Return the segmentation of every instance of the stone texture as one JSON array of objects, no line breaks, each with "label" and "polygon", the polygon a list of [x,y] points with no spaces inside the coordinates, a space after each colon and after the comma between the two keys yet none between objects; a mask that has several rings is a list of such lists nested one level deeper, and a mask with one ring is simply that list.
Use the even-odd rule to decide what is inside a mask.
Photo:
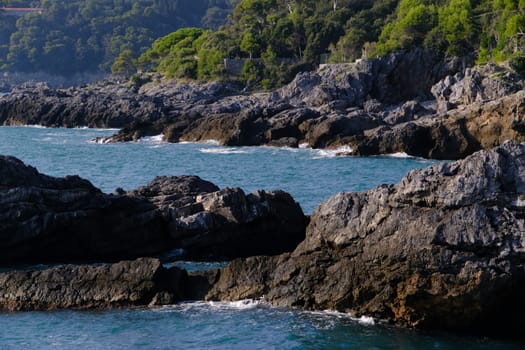
[{"label": "stone texture", "polygon": [[39,173],[36,169],[26,165],[16,158],[0,156],[0,238],[3,243],[0,249],[0,261],[86,261],[113,260],[158,254],[175,249],[184,249],[187,255],[196,258],[226,259],[257,254],[277,254],[294,249],[303,238],[307,221],[300,207],[289,194],[281,191],[260,191],[247,195],[239,188],[220,189],[211,183],[194,176],[158,177],[148,185],[129,192],[118,189],[115,194],[104,194],[87,181],[76,176],[54,178]]},{"label": "stone texture", "polygon": [[306,238],[293,252],[271,257],[257,257],[236,260],[220,272],[220,278],[206,297],[212,300],[232,300],[246,298],[263,298],[275,305],[321,310],[329,309],[386,319],[401,325],[429,329],[442,329],[487,334],[519,334],[525,325],[521,316],[525,310],[522,296],[525,290],[525,145],[509,142],[491,151],[480,151],[460,161],[438,164],[425,169],[411,171],[398,185],[385,185],[363,193],[339,193],[318,206],[312,214]]},{"label": "stone texture", "polygon": [[159,260],[150,258],[142,258],[132,261],[122,261],[114,264],[97,266],[89,265],[63,265],[41,270],[12,271],[0,273],[0,310],[9,311],[68,309],[93,309],[153,305],[171,304],[186,298],[185,289],[188,279],[186,271],[174,267],[167,269],[162,266]]}]

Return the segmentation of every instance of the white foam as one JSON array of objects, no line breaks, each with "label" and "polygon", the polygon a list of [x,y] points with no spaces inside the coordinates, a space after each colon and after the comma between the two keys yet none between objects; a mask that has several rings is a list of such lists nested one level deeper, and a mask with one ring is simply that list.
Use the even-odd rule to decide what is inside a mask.
[{"label": "white foam", "polygon": [[387,154],[385,156],[393,158],[413,158],[415,157],[411,156],[404,152],[395,152],[397,153]]},{"label": "white foam", "polygon": [[159,135],[144,137],[140,139],[139,138],[139,142],[152,143],[160,143],[164,142],[163,139],[163,134],[159,134]]},{"label": "white foam", "polygon": [[186,311],[194,309],[207,309],[216,311],[245,310],[254,309],[263,305],[267,305],[262,301],[251,299],[246,299],[244,300],[229,302],[200,301],[190,302],[185,302],[172,305],[167,305],[159,307],[156,307],[153,309],[159,312],[174,310],[179,310]]},{"label": "white foam", "polygon": [[328,158],[332,158],[344,155],[348,155],[353,153],[353,149],[349,146],[345,145],[335,149],[319,149],[314,150],[314,155],[315,153],[314,159]]},{"label": "white foam", "polygon": [[229,302],[209,302],[209,305],[214,308],[219,309],[231,309],[240,310],[253,309],[263,304],[260,300],[250,299],[244,299],[244,300]]},{"label": "white foam", "polygon": [[27,125],[21,125],[18,127],[32,128],[43,129],[47,129],[48,127],[40,125],[33,124],[29,124]]},{"label": "white foam", "polygon": [[252,153],[248,151],[248,150],[240,148],[230,147],[220,147],[216,148],[202,148],[198,150],[203,153],[220,154],[245,154]]},{"label": "white foam", "polygon": [[297,148],[304,149],[310,148],[308,143],[301,143],[297,146],[299,147]]},{"label": "white foam", "polygon": [[110,138],[102,137],[96,137],[98,138],[91,139],[87,142],[89,143],[102,144],[106,144],[110,143]]},{"label": "white foam", "polygon": [[354,317],[349,313],[331,310],[325,310],[321,311],[309,311],[308,313],[321,316],[327,316],[339,318],[349,319],[364,325],[375,325],[376,323],[375,319],[372,317],[368,316]]},{"label": "white foam", "polygon": [[356,319],[360,324],[367,325],[375,325],[375,321],[373,317],[365,316],[361,316],[360,318]]},{"label": "white foam", "polygon": [[201,144],[208,145],[219,146],[221,145],[220,141],[212,139],[207,139],[209,140],[199,141],[180,141],[177,143],[182,144]]}]

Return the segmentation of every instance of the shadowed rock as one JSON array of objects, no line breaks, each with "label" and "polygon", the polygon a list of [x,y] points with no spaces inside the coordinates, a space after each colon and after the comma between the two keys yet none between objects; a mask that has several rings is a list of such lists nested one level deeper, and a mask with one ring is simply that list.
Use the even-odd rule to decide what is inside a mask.
[{"label": "shadowed rock", "polygon": [[188,255],[197,258],[225,259],[260,254],[276,254],[293,250],[304,237],[306,220],[300,207],[289,194],[281,191],[260,191],[247,195],[239,188],[221,190],[213,184],[194,176],[158,177],[148,185],[126,193],[120,188],[115,195],[104,194],[87,181],[75,176],[55,178],[41,174],[35,169],[12,157],[0,156],[0,238],[2,242],[0,249],[0,261],[81,261],[114,260],[154,255],[178,248],[184,249]]}]

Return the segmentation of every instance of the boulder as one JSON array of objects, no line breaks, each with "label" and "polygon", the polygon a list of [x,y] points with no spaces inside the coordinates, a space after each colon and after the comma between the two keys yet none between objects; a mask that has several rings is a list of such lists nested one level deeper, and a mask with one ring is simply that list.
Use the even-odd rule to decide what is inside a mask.
[{"label": "boulder", "polygon": [[471,332],[485,335],[496,334],[519,335],[525,324],[522,316],[525,311],[525,303],[522,296],[525,290],[525,144],[509,142],[490,151],[480,151],[460,161],[436,164],[423,170],[413,170],[396,185],[386,185],[361,193],[339,193],[314,209],[305,239],[293,252],[271,257],[257,257],[236,260],[220,272],[220,277],[206,297],[210,300],[233,300],[245,298],[262,298],[275,305],[321,310],[331,309],[349,313],[355,316],[366,315],[411,327]]},{"label": "boulder", "polygon": [[503,67],[490,64],[468,68],[463,72],[459,72],[454,75],[449,75],[432,86],[431,91],[435,98],[438,104],[438,112],[443,113],[458,106],[471,104],[475,102],[481,102],[499,99],[506,96],[522,90],[523,86],[523,81],[521,77],[515,73]]},{"label": "boulder", "polygon": [[279,191],[259,191],[246,195],[241,188],[227,188],[220,190],[214,185],[199,178],[186,177],[158,177],[149,185],[129,193],[130,196],[145,198],[159,208],[168,225],[168,231],[175,248],[182,249],[186,257],[202,259],[206,257],[228,259],[263,254],[272,255],[292,250],[303,240],[307,221],[300,207],[287,192]]}]

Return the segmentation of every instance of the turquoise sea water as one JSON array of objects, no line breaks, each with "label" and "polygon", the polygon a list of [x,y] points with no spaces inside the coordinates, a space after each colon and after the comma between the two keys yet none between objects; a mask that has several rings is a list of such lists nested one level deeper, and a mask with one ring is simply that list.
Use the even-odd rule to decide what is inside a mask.
[{"label": "turquoise sea water", "polygon": [[[521,349],[525,345],[506,341],[457,336],[443,333],[427,333],[391,327],[369,319],[355,320],[346,315],[328,312],[311,313],[277,308],[251,301],[231,303],[185,303],[168,307],[151,309],[147,308],[96,312],[69,311],[9,313],[0,314],[0,349],[253,349],[504,349]],[[291,193],[308,214],[316,205],[331,195],[341,191],[359,191],[372,188],[382,183],[396,183],[409,169],[425,167],[433,162],[419,159],[393,157],[337,158],[332,152],[303,149],[281,149],[266,147],[223,147],[212,144],[166,144],[154,137],[140,142],[120,144],[99,144],[89,141],[98,136],[108,136],[114,131],[79,129],[51,129],[28,127],[0,127],[0,154],[15,156],[38,168],[41,172],[57,176],[77,173],[108,193],[120,186],[128,190],[147,183],[157,175],[196,174],[221,186],[238,186],[248,191],[259,189],[283,189]],[[193,269],[208,268],[206,263],[179,262],[178,265]]]},{"label": "turquoise sea water", "polygon": [[172,144],[161,142],[158,137],[149,138],[140,142],[113,144],[99,144],[89,141],[98,136],[108,136],[116,131],[85,129],[53,129],[30,127],[0,127],[0,154],[16,156],[46,174],[60,176],[76,174],[88,179],[96,186],[107,192],[113,192],[117,186],[129,190],[148,183],[157,175],[197,175],[222,187],[240,187],[249,192],[259,189],[280,189],[290,192],[301,205],[306,213],[310,213],[321,201],[338,192],[345,191],[360,191],[372,188],[382,183],[397,183],[409,169],[427,167],[432,162],[422,159],[391,157],[365,157],[359,158],[335,157],[335,152],[304,149],[283,149],[271,147],[225,147],[210,143],[200,143]]}]

